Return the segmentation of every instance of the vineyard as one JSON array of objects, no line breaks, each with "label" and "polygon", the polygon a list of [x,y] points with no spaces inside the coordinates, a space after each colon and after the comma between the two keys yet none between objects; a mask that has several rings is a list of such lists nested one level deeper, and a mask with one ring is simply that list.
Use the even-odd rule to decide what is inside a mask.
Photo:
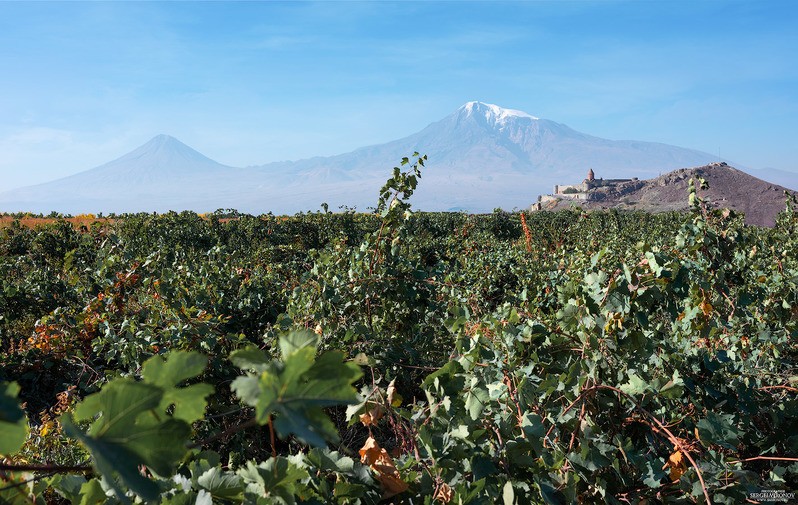
[{"label": "vineyard", "polygon": [[692,212],[656,214],[611,211],[468,214],[413,212],[409,198],[420,182],[425,158],[414,156],[395,169],[377,197],[374,213],[318,212],[288,217],[182,213],[126,215],[97,220],[55,218],[35,226],[9,217],[0,229],[0,503],[292,504],[297,503],[550,503],[755,503],[795,499],[798,480],[798,202],[789,200],[774,229],[749,227],[734,212],[710,209],[698,180],[687,195]]}]

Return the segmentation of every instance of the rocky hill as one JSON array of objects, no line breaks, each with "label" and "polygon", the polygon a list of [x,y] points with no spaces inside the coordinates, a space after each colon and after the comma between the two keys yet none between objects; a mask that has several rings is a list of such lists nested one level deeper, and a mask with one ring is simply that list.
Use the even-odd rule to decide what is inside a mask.
[{"label": "rocky hill", "polygon": [[674,170],[655,178],[646,180],[631,180],[591,189],[586,193],[586,200],[574,200],[570,195],[562,195],[562,198],[542,203],[541,210],[558,210],[575,205],[587,209],[606,209],[610,208],[643,210],[650,212],[659,212],[688,209],[688,187],[690,178],[702,177],[709,183],[709,189],[701,192],[701,197],[708,201],[713,208],[728,208],[744,213],[746,223],[761,226],[773,226],[777,215],[785,208],[785,191],[795,192],[778,185],[764,181],[723,163],[714,163],[704,166]]}]

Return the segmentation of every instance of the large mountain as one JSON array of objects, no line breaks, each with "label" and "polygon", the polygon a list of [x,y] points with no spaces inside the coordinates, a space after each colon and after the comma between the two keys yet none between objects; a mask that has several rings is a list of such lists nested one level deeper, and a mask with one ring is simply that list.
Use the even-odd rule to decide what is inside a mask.
[{"label": "large mountain", "polygon": [[377,191],[396,163],[416,150],[430,157],[413,204],[422,210],[466,210],[474,212],[528,207],[540,193],[549,193],[553,184],[580,182],[590,167],[602,178],[650,177],[666,171],[718,161],[714,155],[658,143],[608,140],[581,133],[559,123],[485,103],[469,102],[447,117],[410,136],[385,144],[366,147],[342,155],[268,164],[249,168],[235,168],[216,163],[173,138],[161,134],[136,150],[110,163],[52,182],[0,193],[0,211],[67,212],[71,213],[184,210],[211,211],[220,208],[232,208],[251,213],[288,213],[316,209],[325,201],[334,209],[342,205],[362,209],[375,204]]}]

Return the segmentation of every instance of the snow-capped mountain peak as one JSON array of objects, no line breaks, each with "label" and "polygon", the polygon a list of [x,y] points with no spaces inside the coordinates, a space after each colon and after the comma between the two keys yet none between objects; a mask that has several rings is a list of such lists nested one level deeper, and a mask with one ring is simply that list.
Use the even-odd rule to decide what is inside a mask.
[{"label": "snow-capped mountain peak", "polygon": [[471,101],[461,106],[460,111],[467,116],[479,117],[483,117],[489,122],[493,124],[501,124],[506,123],[509,118],[524,118],[534,120],[540,119],[520,110],[509,109],[503,108],[494,104],[490,104],[477,101]]}]

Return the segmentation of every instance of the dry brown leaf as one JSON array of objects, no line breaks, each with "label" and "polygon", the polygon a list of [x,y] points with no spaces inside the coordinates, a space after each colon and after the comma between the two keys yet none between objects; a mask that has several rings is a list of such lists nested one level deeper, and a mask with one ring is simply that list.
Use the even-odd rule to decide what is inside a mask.
[{"label": "dry brown leaf", "polygon": [[360,422],[365,426],[373,425],[376,424],[372,417],[369,413],[364,413],[359,416],[359,418]]},{"label": "dry brown leaf", "polygon": [[384,416],[384,410],[381,405],[377,405],[370,410],[359,416],[361,423],[365,426],[376,425],[380,419]]},{"label": "dry brown leaf", "polygon": [[392,466],[393,464],[390,457],[385,450],[381,448],[376,440],[373,436],[369,436],[364,445],[359,451],[362,463],[373,467],[376,465],[385,465]]},{"label": "dry brown leaf", "polygon": [[449,485],[444,482],[437,490],[433,498],[434,500],[438,500],[444,503],[448,503],[452,500],[453,496],[453,491]]},{"label": "dry brown leaf", "polygon": [[369,436],[363,447],[359,451],[361,458],[361,462],[369,466],[377,473],[376,478],[381,484],[383,488],[383,498],[391,497],[408,489],[408,484],[401,480],[401,476],[395,466],[392,459],[385,449],[381,448],[373,436]]},{"label": "dry brown leaf", "polygon": [[378,474],[376,478],[382,484],[383,490],[382,498],[388,498],[401,493],[407,490],[409,486],[408,484],[401,480],[397,470],[396,475],[388,474]]},{"label": "dry brown leaf", "polygon": [[393,407],[397,407],[401,406],[403,399],[402,395],[396,391],[395,383],[395,379],[390,382],[386,392],[387,400],[387,404]]},{"label": "dry brown leaf", "polygon": [[386,392],[387,398],[387,404],[392,406],[397,407],[401,405],[402,399],[401,395],[397,394],[395,384],[395,379],[390,382]]}]

